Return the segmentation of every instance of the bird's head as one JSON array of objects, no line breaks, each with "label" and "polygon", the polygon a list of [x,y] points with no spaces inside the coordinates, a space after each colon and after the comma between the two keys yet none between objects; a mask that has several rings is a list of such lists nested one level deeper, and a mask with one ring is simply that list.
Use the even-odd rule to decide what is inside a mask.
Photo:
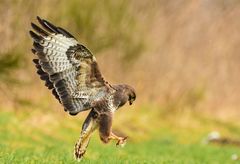
[{"label": "bird's head", "polygon": [[136,98],[136,94],[134,88],[130,87],[132,86],[125,85],[125,93],[127,94],[128,98],[129,105],[132,105]]},{"label": "bird's head", "polygon": [[119,85],[115,85],[114,88],[116,89],[117,93],[118,94],[116,94],[120,101],[119,107],[123,106],[127,101],[128,101],[131,106],[132,104],[135,100],[136,98],[136,94],[134,88],[133,88],[130,86],[125,84],[121,84]]},{"label": "bird's head", "polygon": [[129,105],[132,105],[136,98],[136,95],[134,91],[133,91],[128,95],[129,97],[128,102],[129,100]]}]

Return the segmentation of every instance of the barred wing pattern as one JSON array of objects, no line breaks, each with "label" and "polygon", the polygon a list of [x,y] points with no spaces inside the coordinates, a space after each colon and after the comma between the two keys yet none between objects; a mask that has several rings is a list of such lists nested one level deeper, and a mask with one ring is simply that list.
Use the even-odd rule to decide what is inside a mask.
[{"label": "barred wing pattern", "polygon": [[32,52],[37,55],[38,59],[33,60],[37,69],[37,73],[39,74],[41,79],[45,81],[45,85],[51,90],[53,94],[59,101],[64,107],[65,111],[69,111],[70,115],[74,115],[80,112],[91,108],[91,104],[95,101],[102,99],[102,98],[110,96],[114,89],[106,82],[104,80],[100,72],[95,58],[87,48],[80,44],[78,42],[70,33],[60,27],[57,27],[45,20],[37,17],[38,21],[42,27],[42,28],[33,23],[31,24],[33,29],[37,32],[30,31],[30,35],[34,39]]}]

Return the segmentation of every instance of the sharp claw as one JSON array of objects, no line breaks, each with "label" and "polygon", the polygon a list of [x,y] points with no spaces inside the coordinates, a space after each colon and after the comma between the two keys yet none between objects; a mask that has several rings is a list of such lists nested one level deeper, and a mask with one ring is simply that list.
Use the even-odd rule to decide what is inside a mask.
[{"label": "sharp claw", "polygon": [[75,153],[75,159],[79,161],[81,160],[86,151],[82,151],[80,150],[76,152]]},{"label": "sharp claw", "polygon": [[128,137],[126,135],[126,137],[119,139],[117,143],[116,142],[116,146],[119,146],[124,147],[126,143],[126,141]]},{"label": "sharp claw", "polygon": [[81,148],[80,144],[76,144],[75,147],[74,155],[76,160],[78,161],[82,161],[80,160],[82,159],[84,154],[85,154],[86,150],[81,150]]}]

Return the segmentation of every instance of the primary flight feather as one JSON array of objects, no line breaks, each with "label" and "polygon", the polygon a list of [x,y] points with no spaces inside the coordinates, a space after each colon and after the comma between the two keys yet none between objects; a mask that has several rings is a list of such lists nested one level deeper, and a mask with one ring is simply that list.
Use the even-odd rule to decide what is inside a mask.
[{"label": "primary flight feather", "polygon": [[33,23],[31,25],[34,31],[30,31],[30,34],[33,39],[33,45],[32,52],[36,55],[36,59],[32,59],[36,67],[41,80],[45,81],[45,86],[52,91],[52,93],[63,106],[65,111],[69,112],[70,115],[75,115],[82,111],[92,109],[84,122],[80,136],[80,137],[75,146],[74,153],[76,159],[81,159],[85,152],[89,142],[90,137],[93,131],[98,128],[99,130],[100,138],[104,143],[108,143],[112,139],[117,140],[117,146],[126,143],[126,137],[120,137],[112,133],[111,129],[112,123],[112,116],[117,109],[122,106],[128,101],[129,101],[130,106],[136,98],[135,90],[130,86],[125,84],[119,85],[111,85],[105,81],[99,69],[96,59],[90,51],[76,40],[74,36],[62,28],[61,27],[57,27],[51,23],[37,16],[37,19],[41,27]]}]

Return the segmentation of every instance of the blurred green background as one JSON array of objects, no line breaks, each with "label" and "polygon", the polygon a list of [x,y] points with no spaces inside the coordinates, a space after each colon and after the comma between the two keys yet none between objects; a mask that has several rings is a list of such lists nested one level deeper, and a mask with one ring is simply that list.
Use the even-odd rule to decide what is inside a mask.
[{"label": "blurred green background", "polygon": [[229,140],[240,140],[240,125],[239,121],[240,113],[240,87],[239,83],[240,57],[240,2],[236,0],[196,0],[192,1],[180,0],[129,0],[99,0],[67,0],[43,0],[39,1],[31,0],[0,0],[0,38],[1,42],[0,47],[0,163],[74,163],[73,154],[73,146],[79,136],[81,125],[88,112],[84,112],[74,117],[68,115],[47,89],[37,75],[32,60],[34,56],[31,52],[32,41],[28,33],[30,29],[30,22],[36,22],[37,15],[55,24],[64,28],[74,35],[81,43],[85,45],[95,54],[102,73],[107,81],[112,84],[125,83],[132,85],[136,89],[137,99],[133,106],[125,106],[115,114],[113,129],[116,133],[129,136],[128,142],[125,148],[116,148],[113,142],[107,145],[102,144],[96,131],[93,137],[83,162],[88,163],[226,163],[237,162],[231,159],[232,154],[240,155],[239,146],[232,144],[204,144],[204,140],[210,132],[216,131]]}]

